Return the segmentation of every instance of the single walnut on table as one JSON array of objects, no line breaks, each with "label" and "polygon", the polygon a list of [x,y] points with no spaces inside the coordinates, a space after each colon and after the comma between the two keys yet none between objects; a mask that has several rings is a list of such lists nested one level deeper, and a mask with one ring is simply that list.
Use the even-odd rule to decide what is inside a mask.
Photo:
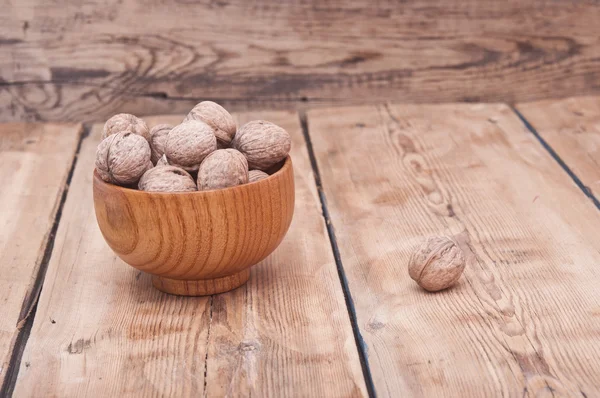
[{"label": "single walnut on table", "polygon": [[249,122],[242,126],[237,132],[232,142],[232,147],[238,150],[247,158],[249,167],[252,169],[265,170],[286,158],[291,148],[291,139],[288,133],[282,128],[270,122],[259,120]]},{"label": "single walnut on table", "polygon": [[418,283],[425,290],[433,292],[445,289],[455,284],[461,276],[465,266],[465,259],[462,251],[458,245],[448,237],[429,237],[412,255],[410,259],[408,268],[410,277]]},{"label": "single walnut on table", "polygon": [[220,149],[213,152],[204,159],[198,171],[197,185],[199,190],[210,190],[234,186],[244,184],[248,182],[248,164],[246,158],[238,151],[234,149]]},{"label": "single walnut on table", "polygon": [[147,170],[153,167],[150,157],[150,147],[148,143],[142,136],[141,136],[128,131],[110,135],[101,142],[97,149],[95,166],[101,178],[107,182],[125,185],[136,183]]},{"label": "single walnut on table", "polygon": [[141,136],[148,140],[150,135],[146,123],[142,119],[130,114],[122,113],[113,116],[105,123],[102,134],[102,139],[104,139],[111,135],[122,132],[128,131]]},{"label": "single walnut on table", "polygon": [[201,121],[195,120],[188,120],[175,127],[168,133],[165,146],[165,154],[169,164],[181,167],[187,171],[197,171],[201,163],[206,156],[217,149],[217,141],[212,128],[207,124]]},{"label": "single walnut on table", "polygon": [[190,120],[199,120],[204,122],[213,128],[215,136],[216,136],[219,148],[228,148],[236,132],[236,124],[234,119],[229,112],[217,103],[210,101],[203,101],[195,106],[189,113],[184,120],[184,122]]},{"label": "single walnut on table", "polygon": [[167,165],[168,166],[157,166],[145,172],[138,183],[138,188],[143,191],[156,192],[181,192],[196,191],[197,189],[196,184],[191,175],[181,168]]}]

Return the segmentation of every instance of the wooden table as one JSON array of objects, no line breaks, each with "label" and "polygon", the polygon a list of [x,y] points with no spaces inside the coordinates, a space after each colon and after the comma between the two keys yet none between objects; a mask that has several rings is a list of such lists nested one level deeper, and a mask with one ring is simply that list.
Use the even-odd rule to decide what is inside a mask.
[{"label": "wooden table", "polygon": [[[600,390],[600,206],[596,192],[600,192],[600,98],[578,98],[516,105],[516,109],[502,104],[388,105],[310,110],[306,112],[255,112],[236,115],[240,122],[261,117],[281,125],[291,133],[297,192],[294,222],[282,245],[266,260],[254,268],[248,285],[228,293],[199,299],[169,296],[152,289],[149,277],[125,265],[111,252],[99,232],[92,205],[91,177],[102,125],[52,124],[5,124],[0,131],[0,367],[1,397],[13,393],[15,397],[70,396],[338,396],[461,396],[599,396]],[[468,237],[466,272],[456,287],[436,294],[425,293],[408,277],[406,266],[412,247],[432,233]],[[180,121],[174,116],[148,118],[149,123]]]}]

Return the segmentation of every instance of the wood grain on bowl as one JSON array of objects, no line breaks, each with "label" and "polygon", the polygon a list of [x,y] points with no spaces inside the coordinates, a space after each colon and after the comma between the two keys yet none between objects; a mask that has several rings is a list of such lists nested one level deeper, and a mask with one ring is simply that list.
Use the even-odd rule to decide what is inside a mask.
[{"label": "wood grain on bowl", "polygon": [[168,193],[160,192],[144,192],[112,185],[101,180],[98,174],[94,172],[94,204],[100,229],[110,247],[127,263],[140,270],[154,275],[153,285],[166,292],[185,295],[207,295],[231,290],[246,282],[249,276],[248,268],[262,260],[272,252],[282,240],[290,225],[294,206],[294,186],[292,162],[289,156],[280,170],[268,178],[256,183],[209,191]]}]

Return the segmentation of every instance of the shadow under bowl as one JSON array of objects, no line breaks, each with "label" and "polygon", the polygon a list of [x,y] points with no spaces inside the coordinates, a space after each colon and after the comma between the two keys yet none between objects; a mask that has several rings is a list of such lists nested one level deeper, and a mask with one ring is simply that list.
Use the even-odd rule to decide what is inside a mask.
[{"label": "shadow under bowl", "polygon": [[125,262],[135,268],[152,275],[153,285],[161,291],[172,294],[192,296],[209,295],[232,290],[242,285],[249,279],[251,267],[264,259],[277,248],[290,226],[294,209],[294,180],[291,158],[287,157],[279,170],[267,178],[255,182],[219,190],[171,193],[142,191],[121,187],[103,181],[95,170],[93,177],[93,194],[96,216],[101,233],[112,250]]}]

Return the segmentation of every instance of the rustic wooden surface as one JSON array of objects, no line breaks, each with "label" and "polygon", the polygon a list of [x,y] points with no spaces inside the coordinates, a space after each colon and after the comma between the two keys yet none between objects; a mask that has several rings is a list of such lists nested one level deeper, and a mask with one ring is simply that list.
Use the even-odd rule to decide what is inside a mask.
[{"label": "rustic wooden surface", "polygon": [[[279,248],[256,268],[248,284],[229,293],[199,299],[168,296],[151,287],[150,277],[127,266],[112,253],[99,232],[92,207],[91,174],[100,126],[84,139],[54,239],[51,225],[79,137],[77,125],[0,126],[1,182],[10,189],[0,191],[1,221],[1,284],[10,288],[0,290],[3,359],[1,396],[135,396],[376,396],[449,396],[600,396],[600,305],[600,240],[600,213],[583,190],[597,179],[596,133],[600,99],[584,98],[517,105],[519,111],[532,127],[529,131],[509,106],[492,104],[389,105],[313,110],[306,115],[287,112],[237,114],[238,123],[261,117],[281,125],[292,134],[296,192],[296,211],[290,231]],[[456,287],[433,295],[420,290],[407,275],[406,265],[411,249],[428,234],[453,234],[467,254],[467,269]],[[178,122],[181,117],[152,117],[148,123]],[[44,183],[33,181],[44,170]],[[35,292],[44,283],[39,303]],[[15,232],[15,223],[29,228]],[[29,163],[15,160],[24,153]]]},{"label": "rustic wooden surface", "polygon": [[600,6],[592,1],[451,0],[380,2],[353,0],[281,2],[277,0],[196,2],[148,0],[69,1],[10,0],[0,8],[0,121],[26,120],[99,121],[122,111],[143,115],[186,112],[201,99],[212,99],[234,108],[294,108],[298,106],[394,101],[409,102],[488,101],[514,102],[599,92]]},{"label": "rustic wooden surface", "polygon": [[[357,315],[358,325],[367,345],[368,359],[378,396],[573,396],[588,397],[600,395],[600,306],[600,240],[600,212],[520,121],[507,105],[463,104],[432,106],[406,105],[317,110],[308,113],[308,125],[341,255]],[[430,233],[455,235],[468,255],[466,272],[457,287],[434,295],[421,291],[407,275],[406,266],[412,248]]]},{"label": "rustic wooden surface", "polygon": [[530,123],[541,137],[553,148],[556,153],[570,168],[573,172],[582,182],[596,200],[600,199],[600,97],[579,97],[555,101],[541,101],[530,103],[517,104],[517,108]]},{"label": "rustic wooden surface", "polygon": [[74,124],[15,124],[0,125],[0,386],[2,386],[9,370],[9,362],[15,346],[20,344],[22,336],[21,330],[34,307],[42,280],[37,277],[45,259],[46,248],[78,142],[81,126]]},{"label": "rustic wooden surface", "polygon": [[[31,334],[21,361],[14,396],[129,396],[138,395],[173,396],[365,396],[366,392],[356,347],[320,209],[319,199],[296,113],[254,113],[239,116],[240,119],[263,118],[275,122],[288,130],[293,136],[293,157],[296,180],[296,215],[286,238],[273,255],[256,267],[248,284],[230,293],[204,298],[187,298],[165,295],[152,288],[149,277],[126,265],[111,252],[98,230],[92,206],[92,170],[101,127],[97,125],[83,143],[64,210]],[[180,119],[158,118],[150,120],[151,125],[159,121],[176,123]]]}]

